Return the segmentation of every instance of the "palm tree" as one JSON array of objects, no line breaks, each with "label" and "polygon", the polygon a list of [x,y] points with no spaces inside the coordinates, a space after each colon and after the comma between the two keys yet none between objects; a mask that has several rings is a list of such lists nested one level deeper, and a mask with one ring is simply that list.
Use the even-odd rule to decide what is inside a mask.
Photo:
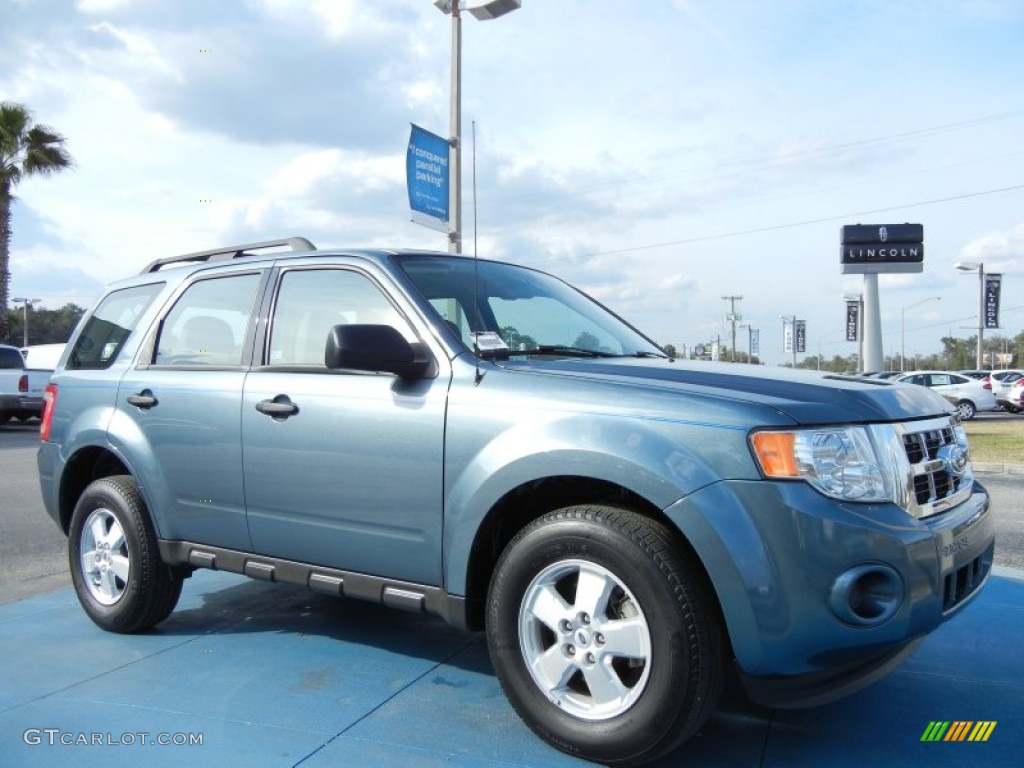
[{"label": "palm tree", "polygon": [[39,124],[32,125],[32,112],[23,105],[8,101],[0,102],[0,341],[6,340],[9,335],[7,310],[10,278],[9,265],[11,234],[11,216],[14,199],[13,190],[22,178],[34,175],[49,175],[71,167],[73,160],[63,146],[65,138],[47,126]]}]

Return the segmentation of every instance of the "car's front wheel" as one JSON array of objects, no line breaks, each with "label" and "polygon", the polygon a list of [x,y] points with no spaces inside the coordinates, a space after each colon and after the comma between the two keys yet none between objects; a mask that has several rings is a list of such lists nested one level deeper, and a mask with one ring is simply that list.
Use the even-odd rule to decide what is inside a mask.
[{"label": "car's front wheel", "polygon": [[164,620],[175,609],[182,587],[182,576],[163,563],[160,557],[155,533],[144,502],[133,480],[128,476],[114,476],[96,480],[87,487],[80,497],[73,513],[69,531],[69,562],[72,579],[79,601],[90,618],[100,627],[114,632],[131,633],[147,629]]},{"label": "car's front wheel", "polygon": [[569,507],[543,516],[520,532],[501,555],[488,594],[487,634],[493,666],[509,700],[526,723],[550,744],[570,754],[611,765],[639,765],[665,753],[694,733],[711,715],[721,690],[723,649],[719,615],[699,568],[665,525],[630,511],[598,506]]}]

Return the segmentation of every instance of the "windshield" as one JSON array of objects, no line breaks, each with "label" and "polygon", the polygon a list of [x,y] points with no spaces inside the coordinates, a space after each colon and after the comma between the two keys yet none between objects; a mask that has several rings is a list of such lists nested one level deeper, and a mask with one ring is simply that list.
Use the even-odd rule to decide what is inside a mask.
[{"label": "windshield", "polygon": [[482,357],[561,357],[666,356],[656,345],[603,306],[570,286],[544,273],[503,263],[454,257],[417,255],[399,257],[401,266],[443,320],[459,333],[465,345]]}]

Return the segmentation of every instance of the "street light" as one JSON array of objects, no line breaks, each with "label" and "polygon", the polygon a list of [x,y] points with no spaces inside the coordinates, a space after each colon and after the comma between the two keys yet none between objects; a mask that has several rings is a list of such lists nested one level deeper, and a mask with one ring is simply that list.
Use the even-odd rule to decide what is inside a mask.
[{"label": "street light", "polygon": [[452,16],[452,51],[451,70],[450,137],[449,142],[451,147],[449,167],[449,253],[460,253],[462,244],[461,175],[461,11],[468,11],[479,20],[487,20],[500,17],[521,7],[521,0],[450,0],[435,0],[434,5],[443,12]]},{"label": "street light", "polygon": [[985,299],[984,292],[985,283],[984,276],[984,266],[982,262],[958,262],[954,265],[957,270],[964,272],[970,272],[977,271],[979,275],[980,290],[979,297],[978,329],[976,359],[976,369],[983,370],[983,343]]},{"label": "street light", "polygon": [[911,309],[933,300],[941,300],[941,296],[934,296],[922,300],[912,305],[901,308],[901,372],[905,372],[905,313],[907,309]]},{"label": "street light", "polygon": [[28,311],[31,306],[42,301],[38,298],[31,298],[15,297],[11,300],[16,304],[21,303],[23,304],[23,347],[28,347]]}]

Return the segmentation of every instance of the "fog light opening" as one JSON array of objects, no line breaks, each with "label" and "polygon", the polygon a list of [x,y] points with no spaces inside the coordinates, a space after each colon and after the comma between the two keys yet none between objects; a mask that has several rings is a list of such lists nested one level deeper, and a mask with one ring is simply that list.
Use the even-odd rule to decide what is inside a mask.
[{"label": "fog light opening", "polygon": [[890,567],[878,564],[856,566],[846,571],[837,578],[831,590],[830,602],[833,611],[843,622],[864,627],[881,625],[897,612],[903,601],[903,585],[898,573]]}]

